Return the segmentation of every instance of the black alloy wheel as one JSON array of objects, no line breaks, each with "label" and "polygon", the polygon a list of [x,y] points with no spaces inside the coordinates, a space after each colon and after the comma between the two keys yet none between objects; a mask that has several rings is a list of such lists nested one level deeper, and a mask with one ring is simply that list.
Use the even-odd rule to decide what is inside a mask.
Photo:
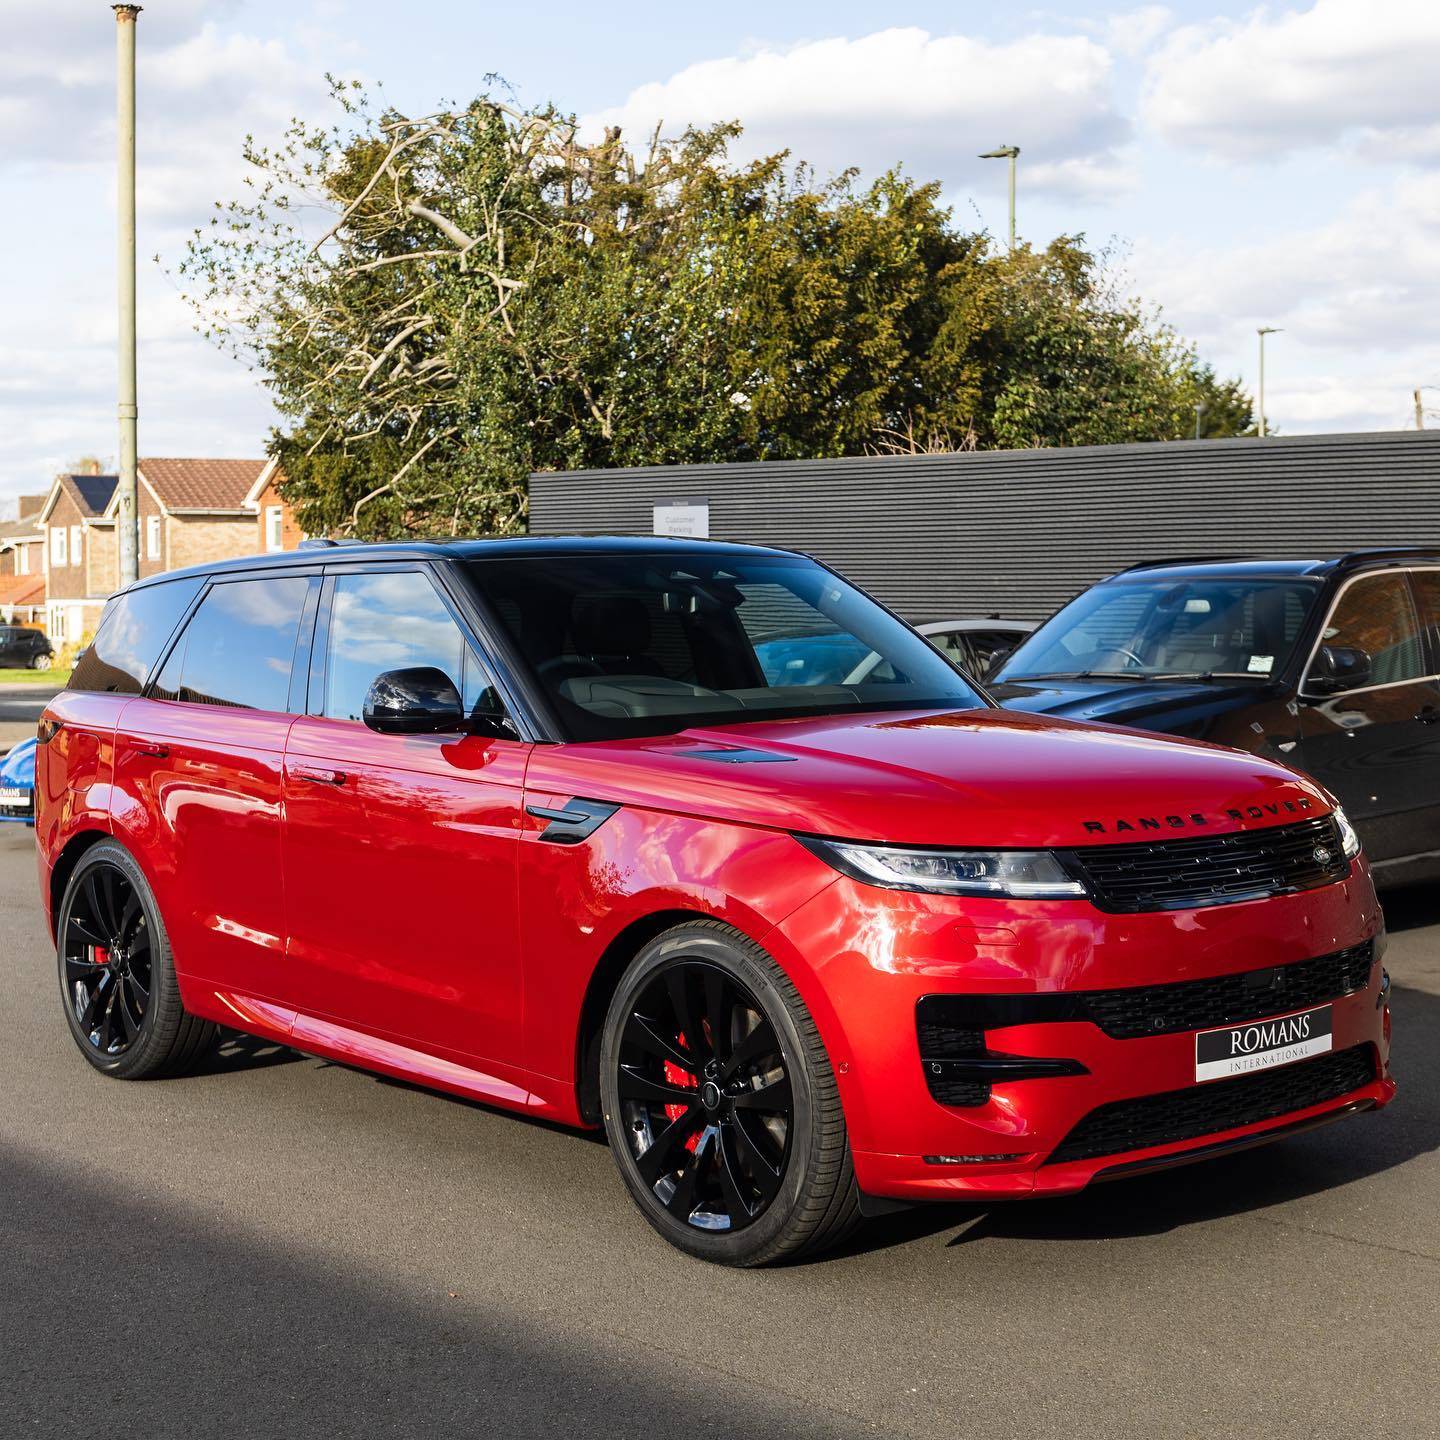
[{"label": "black alloy wheel", "polygon": [[88,867],[66,913],[60,941],[63,974],[69,1008],[80,1036],[102,1056],[113,1059],[125,1053],[140,1036],[149,1010],[152,985],[152,946],[144,906],[130,878],[115,864],[99,864]]},{"label": "black alloy wheel", "polygon": [[835,1243],[858,1221],[858,1195],[835,1077],[817,1029],[788,975],[754,942],[718,921],[696,919],[657,936],[632,959],[611,1000],[602,1036],[600,1090],[607,1136],[621,1176],[650,1224],[679,1249],[718,1263],[748,1267],[782,1260]]},{"label": "black alloy wheel", "polygon": [[734,1231],[752,1223],[776,1197],[785,1168],[792,1122],[792,1092],[779,1037],[745,988],[717,965],[678,959],[653,977],[637,998],[622,1031],[617,1081],[623,1124],[634,1151],[640,1177],[674,1218],[699,1230]]},{"label": "black alloy wheel", "polygon": [[118,840],[102,839],[81,856],[67,882],[56,920],[59,981],[67,1024],[81,1052],[95,1068],[116,1078],[137,1079],[185,1073],[207,1054],[219,1036],[219,1026],[188,1013],[182,1004],[167,932],[151,887],[136,861]]}]

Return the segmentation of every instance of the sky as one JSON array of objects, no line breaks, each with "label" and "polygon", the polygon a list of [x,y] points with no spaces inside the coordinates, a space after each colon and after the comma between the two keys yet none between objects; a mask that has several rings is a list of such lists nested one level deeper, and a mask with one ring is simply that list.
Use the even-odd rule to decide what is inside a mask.
[{"label": "sky", "polygon": [[[408,112],[472,98],[498,73],[523,102],[553,101],[593,126],[618,123],[631,135],[733,118],[746,125],[739,155],[786,149],[827,173],[853,164],[872,174],[898,163],[917,179],[940,179],[959,226],[1005,233],[1005,163],[974,158],[999,144],[1019,145],[1019,234],[1034,244],[1074,232],[1113,252],[1123,280],[1218,367],[1255,387],[1258,325],[1280,327],[1267,341],[1267,415],[1281,433],[1414,428],[1414,387],[1440,427],[1440,11],[1437,0],[1311,0],[1283,6],[1189,0],[1166,4],[827,3],[732,0],[724,6],[549,4],[543,8],[446,0],[401,6],[385,0],[148,0],[139,22],[140,454],[258,456],[275,418],[261,378],[201,339],[169,273],[192,229],[243,186],[242,139],[276,137],[292,115],[328,120],[325,72],[362,80]],[[7,201],[0,300],[0,511],[82,455],[115,456],[114,22],[106,0],[0,0],[6,42],[0,52],[0,178]]]}]

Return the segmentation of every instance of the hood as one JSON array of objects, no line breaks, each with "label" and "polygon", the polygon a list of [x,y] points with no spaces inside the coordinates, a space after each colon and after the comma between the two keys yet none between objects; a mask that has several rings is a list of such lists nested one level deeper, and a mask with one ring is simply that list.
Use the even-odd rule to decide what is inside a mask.
[{"label": "hood", "polygon": [[987,692],[1008,709],[1123,725],[1171,733],[1199,734],[1218,715],[1271,698],[1273,686],[1244,681],[1230,683],[1179,680],[1117,681],[1098,679],[1014,680],[987,685]]},{"label": "hood", "polygon": [[1179,837],[1291,822],[1330,809],[1321,789],[1293,771],[1257,756],[1200,743],[1002,710],[989,709],[782,720],[691,729],[668,737],[537,747],[527,768],[527,789],[815,834],[908,844],[1008,847],[1090,844],[1146,838],[1154,829]]}]

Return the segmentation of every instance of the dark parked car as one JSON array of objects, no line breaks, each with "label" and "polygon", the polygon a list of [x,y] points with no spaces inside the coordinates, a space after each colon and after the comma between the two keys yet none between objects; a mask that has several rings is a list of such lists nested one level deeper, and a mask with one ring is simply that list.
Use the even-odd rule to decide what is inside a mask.
[{"label": "dark parked car", "polygon": [[1359,551],[1322,560],[1195,559],[1156,561],[1115,574],[1079,595],[1021,644],[988,682],[992,694],[1010,708],[1124,725],[1216,742],[1281,760],[1310,773],[1336,796],[1357,825],[1378,882],[1393,885],[1440,875],[1440,547]]},{"label": "dark parked car", "polygon": [[0,625],[0,668],[29,668],[45,670],[50,668],[54,652],[49,640],[43,632],[25,627]]}]

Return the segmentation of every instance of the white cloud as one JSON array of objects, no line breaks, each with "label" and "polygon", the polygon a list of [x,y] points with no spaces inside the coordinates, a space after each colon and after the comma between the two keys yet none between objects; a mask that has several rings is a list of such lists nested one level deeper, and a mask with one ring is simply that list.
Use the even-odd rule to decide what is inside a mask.
[{"label": "white cloud", "polygon": [[1108,18],[1099,28],[1105,44],[1112,52],[1130,58],[1136,58],[1148,52],[1174,24],[1173,13],[1167,5],[1147,4]]},{"label": "white cloud", "polygon": [[1309,8],[1278,11],[1263,7],[1241,20],[1220,20],[1176,29],[1150,60],[1142,108],[1142,118],[1168,140],[1230,158],[1344,144],[1373,148],[1396,146],[1414,160],[1440,161],[1440,123],[1436,103],[1440,72],[1440,4],[1425,0],[1316,0]]},{"label": "white cloud", "polygon": [[1440,274],[1433,262],[1440,245],[1440,175],[1422,175],[1354,196],[1331,220],[1319,226],[1282,231],[1261,242],[1229,247],[1190,248],[1182,243],[1137,242],[1131,266],[1141,294],[1164,300],[1166,317],[1225,372],[1240,371],[1254,380],[1257,325],[1281,326],[1284,333],[1271,337],[1266,357],[1273,375],[1266,407],[1283,429],[1396,428],[1406,417],[1406,397],[1417,384],[1440,382],[1440,350],[1434,318],[1440,311]]},{"label": "white cloud", "polygon": [[748,157],[783,149],[829,173],[855,164],[871,176],[900,162],[916,179],[941,179],[949,190],[1001,183],[1004,169],[975,159],[976,152],[1009,143],[1022,144],[1026,189],[1068,194],[1112,191],[1125,166],[1117,151],[1129,138],[1129,125],[1112,96],[1111,58],[1104,46],[1082,35],[1035,35],[996,44],[962,35],[934,36],[919,28],[893,28],[855,39],[832,38],[692,64],[667,80],[638,87],[622,104],[587,117],[587,126],[619,125],[636,140],[661,123],[668,134],[686,126],[739,119],[746,128],[736,154]]}]

